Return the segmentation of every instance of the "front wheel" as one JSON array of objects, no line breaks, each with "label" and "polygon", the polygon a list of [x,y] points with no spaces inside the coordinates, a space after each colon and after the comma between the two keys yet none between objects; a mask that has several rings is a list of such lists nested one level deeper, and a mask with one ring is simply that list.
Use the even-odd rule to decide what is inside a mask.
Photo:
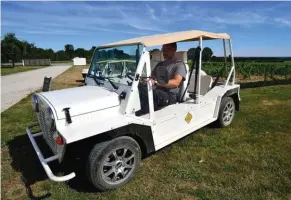
[{"label": "front wheel", "polygon": [[217,126],[220,127],[224,127],[229,126],[232,122],[234,118],[235,114],[235,104],[233,98],[229,97],[224,97],[221,102],[220,109],[219,108],[219,113],[217,121]]},{"label": "front wheel", "polygon": [[140,165],[141,157],[141,150],[139,145],[132,137],[122,136],[109,141],[102,142],[94,146],[90,154],[88,161],[87,170],[87,174],[89,179],[96,188],[102,191],[106,190],[115,189],[129,182],[134,176]]}]

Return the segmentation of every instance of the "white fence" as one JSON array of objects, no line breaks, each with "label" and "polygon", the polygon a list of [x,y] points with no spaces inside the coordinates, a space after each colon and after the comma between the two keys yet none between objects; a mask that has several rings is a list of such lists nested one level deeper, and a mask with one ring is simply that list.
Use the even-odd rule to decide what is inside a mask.
[{"label": "white fence", "polygon": [[23,66],[50,66],[51,64],[51,60],[49,59],[24,59],[23,62]]}]

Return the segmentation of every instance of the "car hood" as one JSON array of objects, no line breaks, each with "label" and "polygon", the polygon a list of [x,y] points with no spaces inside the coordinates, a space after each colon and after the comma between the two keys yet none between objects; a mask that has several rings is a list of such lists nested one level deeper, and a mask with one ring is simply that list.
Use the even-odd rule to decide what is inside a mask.
[{"label": "car hood", "polygon": [[105,88],[97,86],[83,86],[81,87],[44,92],[38,94],[48,101],[50,105],[54,111],[58,119],[65,119],[65,112],[62,110],[65,108],[70,108],[69,110],[71,117],[75,116],[109,108],[121,105],[120,104],[120,101],[117,93],[111,91]]}]

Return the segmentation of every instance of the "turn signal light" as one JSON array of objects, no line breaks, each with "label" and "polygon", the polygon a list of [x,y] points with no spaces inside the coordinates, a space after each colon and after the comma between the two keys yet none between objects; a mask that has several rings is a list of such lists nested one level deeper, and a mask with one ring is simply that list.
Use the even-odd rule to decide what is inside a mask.
[{"label": "turn signal light", "polygon": [[61,136],[58,136],[56,139],[56,144],[59,145],[63,145],[64,144],[63,140]]}]

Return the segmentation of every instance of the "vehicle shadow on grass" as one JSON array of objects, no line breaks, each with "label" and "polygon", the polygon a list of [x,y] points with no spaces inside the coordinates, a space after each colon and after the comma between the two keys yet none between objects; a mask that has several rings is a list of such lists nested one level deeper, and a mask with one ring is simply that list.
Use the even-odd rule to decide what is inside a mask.
[{"label": "vehicle shadow on grass", "polygon": [[251,88],[262,87],[278,85],[286,85],[291,84],[291,79],[286,79],[284,80],[280,80],[264,81],[248,82],[242,83],[238,83],[240,84],[240,88],[242,89]]},{"label": "vehicle shadow on grass", "polygon": [[33,194],[33,190],[32,192],[30,186],[31,185],[39,181],[41,181],[47,179],[47,177],[43,169],[33,148],[31,144],[27,135],[22,135],[20,136],[16,136],[15,138],[8,142],[9,153],[12,160],[11,165],[14,170],[21,173],[21,177],[19,177],[19,181],[23,183],[26,189],[27,194],[30,199],[44,199],[49,197],[52,195],[49,193],[39,197],[35,197]]},{"label": "vehicle shadow on grass", "polygon": [[[19,181],[25,185],[27,194],[30,199],[37,200],[49,198],[51,196],[51,192],[39,197],[35,197],[29,186],[40,181],[49,180],[39,160],[27,135],[16,136],[15,138],[8,142],[9,153],[12,160],[10,164],[13,169],[14,170],[21,173],[21,177],[19,177]],[[81,158],[76,157],[73,159],[68,159],[64,164],[60,164],[56,161],[50,162],[49,165],[53,173],[57,176],[66,175],[72,172],[76,172],[76,177],[63,184],[67,184],[70,188],[79,192],[94,193],[100,192],[86,179],[85,168],[86,158]],[[44,141],[40,136],[36,141],[39,147],[45,158],[52,156],[52,152]]]}]

